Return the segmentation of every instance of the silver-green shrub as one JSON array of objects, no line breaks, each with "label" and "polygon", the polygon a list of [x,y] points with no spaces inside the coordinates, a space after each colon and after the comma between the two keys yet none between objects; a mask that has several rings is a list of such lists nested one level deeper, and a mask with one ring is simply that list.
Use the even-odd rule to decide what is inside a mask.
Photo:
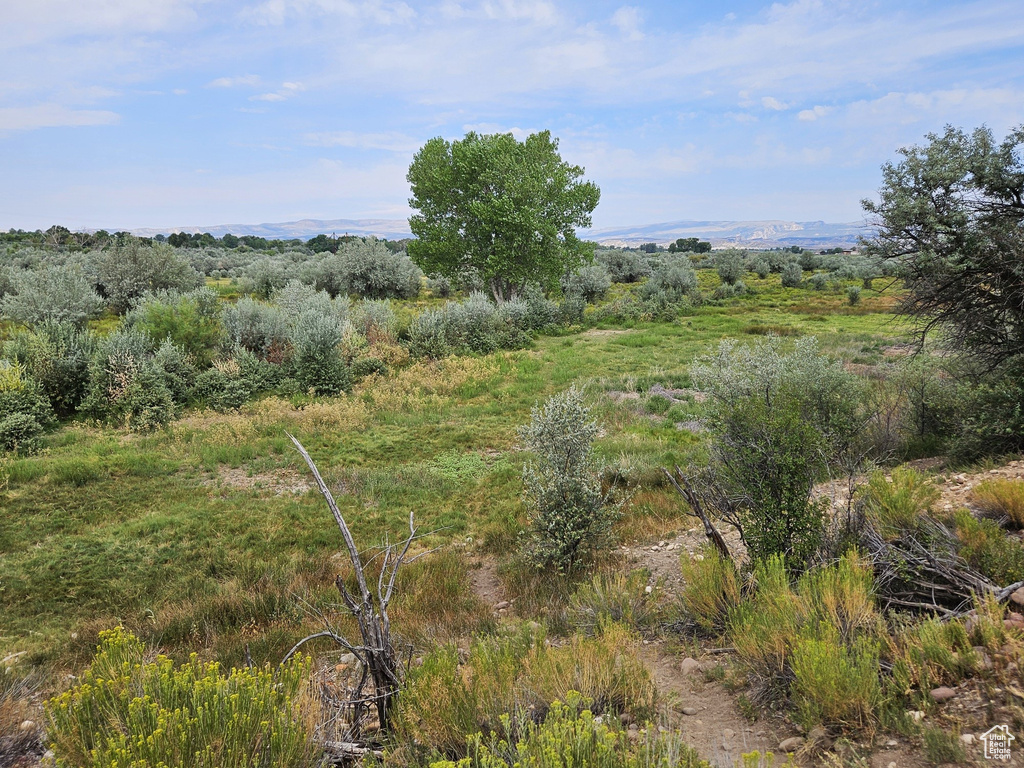
[{"label": "silver-green shrub", "polygon": [[13,273],[8,292],[0,301],[0,313],[17,322],[30,326],[47,321],[53,321],[80,325],[98,313],[103,307],[103,301],[93,288],[78,265],[62,265],[49,265],[33,271],[22,270]]},{"label": "silver-green shrub", "polygon": [[229,349],[240,346],[261,357],[279,362],[285,357],[289,344],[289,328],[288,317],[279,307],[266,304],[244,296],[236,304],[226,307],[221,317],[226,339],[225,344]]},{"label": "silver-green shrub", "polygon": [[799,287],[803,279],[803,271],[799,263],[794,261],[790,261],[782,267],[781,274],[781,282],[784,287]]},{"label": "silver-green shrub", "polygon": [[611,277],[604,265],[598,263],[583,266],[578,269],[563,276],[561,280],[561,285],[564,295],[572,294],[581,296],[587,303],[592,303],[601,298],[606,294],[611,285]]},{"label": "silver-green shrub", "polygon": [[571,572],[610,538],[612,525],[621,510],[602,489],[598,464],[594,456],[593,443],[598,433],[598,426],[584,400],[583,392],[572,385],[567,391],[551,396],[544,405],[533,407],[530,422],[519,429],[518,433],[524,447],[536,456],[523,467],[524,500],[529,510],[531,529],[525,544],[526,555],[539,566],[555,568],[561,572]]}]

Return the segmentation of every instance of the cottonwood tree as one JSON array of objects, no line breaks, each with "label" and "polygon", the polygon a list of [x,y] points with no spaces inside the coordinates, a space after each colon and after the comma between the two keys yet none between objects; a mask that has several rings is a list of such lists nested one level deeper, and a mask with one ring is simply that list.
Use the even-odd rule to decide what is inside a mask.
[{"label": "cottonwood tree", "polygon": [[406,176],[412,187],[411,206],[419,212],[410,217],[410,227],[417,239],[409,243],[409,255],[425,273],[457,278],[474,271],[485,280],[498,303],[518,296],[531,281],[552,288],[561,276],[593,256],[591,249],[576,236],[576,228],[589,226],[601,193],[595,183],[581,180],[585,169],[564,162],[557,151],[558,143],[547,130],[518,141],[511,133],[486,135],[469,132],[464,139],[449,142],[442,138],[431,139],[416,153]]},{"label": "cottonwood tree", "polygon": [[978,128],[969,135],[948,125],[942,134],[928,134],[928,145],[900,149],[903,160],[883,165],[883,183],[878,201],[864,200],[861,205],[875,220],[879,232],[869,245],[874,254],[897,260],[907,290],[900,306],[901,313],[915,320],[921,338],[934,329],[944,330],[948,344],[992,369],[1024,352],[1024,125],[1015,129],[999,144],[987,127]]}]

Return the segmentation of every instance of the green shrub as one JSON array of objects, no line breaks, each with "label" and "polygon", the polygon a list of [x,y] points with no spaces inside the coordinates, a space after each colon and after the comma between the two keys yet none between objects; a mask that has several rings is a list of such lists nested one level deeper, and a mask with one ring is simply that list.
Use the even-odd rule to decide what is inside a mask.
[{"label": "green shrub", "polygon": [[0,359],[0,419],[5,419],[15,414],[25,414],[31,416],[43,427],[49,427],[55,419],[48,400],[37,382],[28,375],[24,366],[15,360]]},{"label": "green shrub", "polygon": [[255,354],[261,358],[280,363],[290,352],[288,321],[284,312],[278,307],[259,302],[244,296],[235,304],[228,307],[223,311],[222,322],[226,337],[226,344],[231,350],[239,346]]},{"label": "green shrub", "polygon": [[646,571],[638,570],[627,574],[619,572],[594,576],[590,582],[580,585],[570,598],[567,613],[570,623],[586,634],[596,634],[603,625],[614,622],[638,629],[648,625],[655,611],[655,599],[646,591],[648,576]]},{"label": "green shrub", "polygon": [[851,285],[847,287],[846,292],[848,303],[852,306],[856,305],[860,302],[861,296],[861,286]]},{"label": "green shrub", "polygon": [[536,459],[526,464],[523,470],[524,498],[528,508],[532,535],[526,544],[528,556],[539,566],[551,566],[561,571],[570,571],[586,560],[593,550],[606,543],[619,510],[602,491],[600,476],[593,453],[593,444],[598,428],[580,390],[573,386],[564,392],[553,396],[543,405],[533,407],[530,423],[520,428],[519,435],[526,449],[534,452]]},{"label": "green shrub", "polygon": [[823,291],[827,288],[828,282],[828,275],[819,272],[812,275],[810,279],[810,283],[812,288],[817,291]]},{"label": "green shrub", "polygon": [[189,291],[202,286],[202,277],[192,267],[187,258],[172,247],[163,243],[145,244],[140,239],[127,235],[122,235],[112,241],[107,248],[92,253],[94,267],[102,292],[111,308],[120,314],[126,312],[136,300],[146,294],[162,290]]},{"label": "green shrub", "polygon": [[892,470],[890,482],[882,470],[872,473],[862,491],[866,513],[885,537],[896,538],[903,532],[915,530],[921,515],[931,512],[931,506],[938,500],[940,492],[931,479],[909,467],[899,467]]},{"label": "green shrub", "polygon": [[847,730],[861,730],[870,728],[875,720],[875,712],[881,700],[879,677],[879,650],[877,642],[861,637],[848,646],[839,641],[838,635],[831,636],[827,630],[819,630],[825,636],[820,639],[813,637],[801,639],[794,645],[791,662],[794,676],[792,688],[797,721],[807,730],[822,724]]},{"label": "green shrub", "polygon": [[763,280],[767,278],[771,270],[770,264],[767,259],[761,258],[757,258],[750,264],[750,270],[757,274],[758,278]]},{"label": "green shrub", "polygon": [[147,295],[141,298],[127,315],[128,324],[146,334],[155,346],[168,338],[201,368],[209,367],[222,341],[223,330],[220,320],[221,306],[217,294],[205,287],[183,294],[164,291]]},{"label": "green shrub", "polygon": [[618,283],[636,283],[651,275],[652,271],[650,264],[645,256],[639,253],[618,249],[608,249],[595,252],[595,260],[606,268],[613,282]]},{"label": "green shrub", "polygon": [[984,514],[999,518],[1005,518],[1009,525],[1016,528],[1024,528],[1024,480],[1003,478],[983,481],[972,489],[971,494],[972,501]]},{"label": "green shrub", "polygon": [[798,339],[792,352],[785,353],[778,337],[770,337],[750,347],[742,347],[732,340],[722,341],[716,354],[698,359],[690,371],[695,385],[708,394],[706,411],[716,475],[728,495],[737,501],[747,547],[752,558],[759,559],[775,554],[785,554],[789,566],[799,569],[816,551],[822,538],[826,500],[812,500],[810,494],[815,481],[845,456],[860,428],[859,405],[861,394],[859,382],[839,363],[819,354],[815,338]]},{"label": "green shrub", "polygon": [[735,564],[721,555],[716,548],[709,545],[704,548],[700,557],[691,557],[684,552],[680,559],[683,583],[679,598],[685,615],[693,619],[701,629],[710,632],[719,632],[724,628],[729,612],[740,603],[740,583]]},{"label": "green shrub", "polygon": [[960,620],[943,621],[937,618],[929,618],[906,627],[896,635],[895,649],[891,652],[893,681],[897,689],[907,693],[917,690],[922,704],[928,701],[928,692],[939,685],[956,685],[974,673],[978,663],[978,659],[964,625]]},{"label": "green shrub", "polygon": [[291,342],[294,348],[293,362],[296,378],[304,389],[320,395],[335,395],[349,388],[350,382],[349,371],[338,349],[342,339],[342,327],[336,318],[323,315],[314,309],[301,315],[292,328]]},{"label": "green shrub", "polygon": [[300,659],[280,668],[234,669],[225,675],[216,662],[202,664],[194,654],[189,662],[176,668],[171,660],[159,655],[154,662],[145,661],[143,643],[120,628],[100,633],[101,641],[93,662],[70,690],[46,702],[49,738],[59,764],[81,768],[106,768],[117,765],[149,766],[172,765],[188,768],[302,767],[315,765],[302,701],[310,665]]},{"label": "green shrub", "polygon": [[422,273],[404,251],[394,253],[384,243],[374,238],[354,240],[343,244],[336,254],[330,255],[321,263],[316,279],[317,287],[325,290],[333,296],[342,293],[371,299],[402,298],[414,298],[419,294],[422,283]]},{"label": "green shrub", "polygon": [[686,298],[695,296],[697,292],[697,279],[696,274],[688,258],[684,257],[672,257],[664,260],[657,266],[649,280],[642,287],[640,292],[642,297],[649,300],[659,298],[671,303],[679,302]]},{"label": "green shrub", "polygon": [[428,289],[435,298],[449,298],[453,292],[453,287],[451,281],[448,277],[441,275],[434,275],[428,279],[427,285]]},{"label": "green shrub", "polygon": [[576,271],[566,274],[561,280],[562,291],[567,295],[572,294],[581,296],[587,303],[592,303],[601,298],[606,294],[611,285],[611,277],[607,269],[602,264],[593,264],[580,267]]},{"label": "green shrub", "polygon": [[799,263],[795,262],[789,262],[781,269],[781,282],[783,287],[795,288],[801,285],[803,278],[803,271]]},{"label": "green shrub", "polygon": [[16,412],[0,418],[0,453],[30,454],[39,450],[43,444],[41,439],[44,429],[33,414]]},{"label": "green shrub", "polygon": [[47,320],[37,325],[32,331],[16,333],[4,345],[3,356],[17,360],[24,365],[29,375],[40,384],[58,418],[66,418],[72,415],[79,405],[88,385],[88,362],[95,349],[95,339],[90,332],[80,329],[72,323],[61,323]]},{"label": "green shrub", "polygon": [[506,739],[496,736],[486,739],[480,734],[470,737],[466,757],[457,762],[432,762],[430,768],[653,768],[660,766],[675,768],[710,768],[710,764],[700,758],[684,741],[678,732],[663,732],[653,727],[644,730],[636,745],[617,721],[595,717],[590,708],[591,702],[575,691],[569,691],[563,701],[554,701],[542,724],[524,721],[514,748]]},{"label": "green shrub", "polygon": [[926,726],[921,732],[926,758],[932,765],[938,766],[952,764],[959,765],[968,763],[968,756],[964,745],[957,730],[950,730],[937,726]]},{"label": "green shrub", "polygon": [[733,285],[741,280],[746,271],[746,255],[744,251],[733,249],[727,249],[717,253],[714,258],[714,264],[718,275],[723,284]]},{"label": "green shrub", "polygon": [[99,345],[90,363],[90,386],[81,408],[93,416],[134,431],[148,431],[168,423],[174,416],[175,410],[173,397],[165,382],[163,373],[154,363],[149,339],[139,331],[129,329],[115,332]]},{"label": "green shrub", "polygon": [[995,521],[975,518],[968,509],[960,509],[955,513],[954,520],[955,531],[960,544],[958,553],[970,566],[984,575],[996,584],[1003,585],[1009,584],[1019,579],[1024,572],[1024,544],[1007,536]]},{"label": "green shrub", "polygon": [[19,270],[14,273],[9,291],[0,300],[0,313],[17,322],[32,326],[46,321],[79,325],[100,312],[104,302],[90,284],[79,266],[71,264],[46,266],[36,270]]},{"label": "green shrub", "polygon": [[974,461],[985,456],[998,456],[1024,450],[1024,355],[1019,355],[971,384],[960,387],[957,396],[955,431],[950,445],[950,453],[958,462]]}]

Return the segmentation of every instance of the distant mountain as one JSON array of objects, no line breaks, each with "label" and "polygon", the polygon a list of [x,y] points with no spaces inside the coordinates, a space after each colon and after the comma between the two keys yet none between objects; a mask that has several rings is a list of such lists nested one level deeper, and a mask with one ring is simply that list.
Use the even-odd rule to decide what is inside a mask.
[{"label": "distant mountain", "polygon": [[219,225],[202,227],[192,226],[175,227],[163,229],[149,228],[132,230],[133,234],[143,237],[152,237],[158,234],[170,234],[174,232],[181,232],[189,234],[206,233],[219,237],[229,233],[238,236],[250,235],[273,239],[290,239],[297,238],[305,240],[320,234],[371,236],[393,240],[412,237],[407,220],[379,219],[351,219],[321,220],[306,219],[298,221],[281,223],[266,223],[255,225]]},{"label": "distant mountain", "polygon": [[[596,228],[580,231],[582,237],[607,245],[634,246],[649,242],[665,245],[678,239],[694,237],[709,241],[716,247],[774,248],[797,245],[810,248],[847,247],[855,245],[860,237],[870,237],[875,231],[865,223],[794,222],[779,220],[749,221],[703,221],[681,220],[654,224]],[[132,230],[134,234],[147,237],[175,232],[196,233],[208,232],[218,237],[228,234],[261,236],[270,239],[308,239],[320,234],[375,236],[392,240],[412,237],[407,220],[383,219],[354,219],[321,220],[306,219],[292,222],[251,225],[223,225],[200,227],[191,226],[162,229],[149,228]]]},{"label": "distant mountain", "polygon": [[779,220],[751,221],[702,221],[683,220],[640,226],[597,228],[581,232],[582,237],[607,245],[634,246],[648,241],[665,245],[678,239],[695,237],[711,242],[714,247],[774,248],[797,245],[810,248],[847,247],[855,245],[860,237],[869,237],[874,234],[874,229],[865,223],[794,222]]}]

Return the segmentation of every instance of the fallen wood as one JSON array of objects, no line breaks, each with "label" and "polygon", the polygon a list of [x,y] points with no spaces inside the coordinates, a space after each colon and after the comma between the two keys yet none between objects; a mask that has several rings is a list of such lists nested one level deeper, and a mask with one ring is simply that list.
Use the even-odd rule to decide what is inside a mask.
[{"label": "fallen wood", "polygon": [[382,758],[384,754],[382,751],[360,745],[360,744],[348,742],[326,741],[321,745],[325,753],[330,761],[335,764],[349,762],[361,759],[368,755],[372,755],[375,757]]},{"label": "fallen wood", "polygon": [[705,511],[699,497],[694,491],[691,483],[677,464],[675,469],[679,479],[677,480],[667,469],[663,468],[663,472],[675,488],[685,499],[693,512],[703,523],[705,534],[719,552],[724,559],[731,561],[732,557],[727,545],[721,534],[713,524],[710,518]]}]

